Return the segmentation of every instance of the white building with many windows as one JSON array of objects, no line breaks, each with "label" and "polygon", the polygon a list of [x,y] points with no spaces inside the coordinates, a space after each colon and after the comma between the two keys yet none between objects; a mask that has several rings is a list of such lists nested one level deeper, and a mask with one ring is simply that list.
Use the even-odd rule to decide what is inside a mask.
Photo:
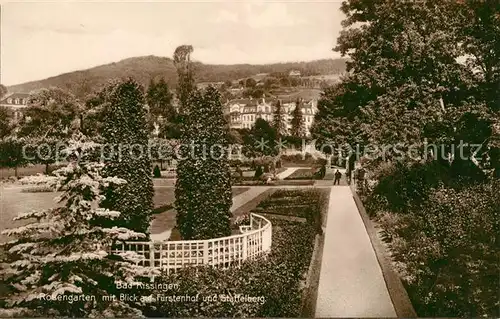
[{"label": "white building with many windows", "polygon": [[12,116],[13,120],[17,120],[21,118],[23,109],[27,108],[28,100],[30,95],[26,93],[13,93],[4,97],[0,102],[0,106],[7,108],[8,110],[12,112]]}]

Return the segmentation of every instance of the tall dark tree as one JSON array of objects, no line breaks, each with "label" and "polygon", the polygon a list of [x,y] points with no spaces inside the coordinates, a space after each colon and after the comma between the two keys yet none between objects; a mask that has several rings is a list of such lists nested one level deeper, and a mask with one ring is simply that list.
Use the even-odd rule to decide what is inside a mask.
[{"label": "tall dark tree", "polygon": [[173,100],[173,96],[164,78],[161,78],[157,83],[152,78],[146,95],[147,102],[150,109],[150,113],[155,117],[162,116],[165,120],[170,121],[175,117],[175,110],[172,104]]},{"label": "tall dark tree", "polygon": [[[341,143],[357,142],[387,144],[423,145],[425,141],[438,144],[455,143],[462,135],[467,143],[480,143],[486,140],[491,131],[492,114],[485,106],[484,102],[471,99],[475,87],[473,70],[459,61],[466,53],[463,45],[466,41],[459,31],[464,23],[461,6],[467,2],[449,1],[404,1],[398,2],[386,1],[374,2],[362,0],[344,1],[341,8],[348,18],[343,23],[346,29],[342,32],[335,50],[352,58],[347,64],[349,75],[336,87],[325,91],[321,101],[313,130],[313,137],[332,138]],[[471,129],[470,134],[464,134],[460,127]],[[484,125],[491,127],[483,129]]]},{"label": "tall dark tree", "polygon": [[276,129],[268,122],[262,118],[258,118],[250,131],[249,140],[245,145],[245,149],[247,148],[252,151],[247,155],[251,155],[248,157],[276,156],[278,152],[276,148],[276,142],[278,138],[278,134]]},{"label": "tall dark tree", "polygon": [[206,239],[227,236],[231,234],[230,225],[232,198],[230,179],[231,179],[228,157],[228,135],[227,124],[223,117],[222,106],[219,93],[215,88],[210,87],[204,92],[192,91],[188,100],[181,140],[181,149],[182,159],[178,162],[175,195],[175,204],[177,212],[177,226],[183,239]]},{"label": "tall dark tree", "polygon": [[15,171],[15,176],[18,177],[18,168],[23,166],[27,164],[27,159],[24,155],[23,151],[23,147],[25,143],[24,139],[11,136],[8,136],[0,140],[0,168],[13,168]]},{"label": "tall dark tree", "polygon": [[[143,89],[133,78],[110,85],[106,90],[104,108],[107,115],[104,121],[102,136],[108,148],[104,150],[104,159],[106,163],[105,171],[106,176],[115,176],[127,180],[126,185],[112,186],[106,191],[106,198],[102,203],[102,207],[122,212],[116,224],[139,232],[148,233],[152,214],[154,189],[153,189],[151,160],[147,154],[148,146],[148,136]],[[113,151],[109,150],[113,146]]]},{"label": "tall dark tree", "polygon": [[230,224],[232,198],[228,157],[228,125],[224,118],[220,96],[217,90],[210,86],[205,92],[200,92],[195,88],[191,63],[189,57],[193,50],[192,46],[181,46],[174,52],[174,58],[179,76],[178,94],[182,109],[181,136],[181,156],[177,168],[177,177],[175,191],[175,204],[177,212],[177,226],[183,239],[205,239],[231,235]]},{"label": "tall dark tree", "polygon": [[8,91],[6,87],[4,86],[6,85],[0,84],[0,99],[4,97],[7,93]]},{"label": "tall dark tree", "polygon": [[2,138],[10,134],[12,128],[11,123],[11,116],[9,111],[7,108],[0,106],[0,138]]},{"label": "tall dark tree", "polygon": [[299,139],[304,137],[306,135],[305,126],[302,110],[302,101],[299,99],[297,99],[295,107],[292,114],[291,125],[291,135],[294,137]]},{"label": "tall dark tree", "polygon": [[177,70],[178,78],[177,92],[177,96],[179,100],[180,107],[179,108],[180,113],[184,113],[184,108],[185,108],[190,94],[195,88],[194,72],[192,62],[191,64],[190,56],[193,51],[193,47],[190,45],[184,45],[177,47],[174,53],[174,64]]},{"label": "tall dark tree", "polygon": [[28,106],[25,110],[23,119],[20,124],[19,136],[40,137],[68,138],[77,130],[79,130],[80,122],[80,114],[82,110],[82,106],[76,97],[70,93],[58,88],[50,88],[41,90],[31,95],[28,100]]},{"label": "tall dark tree", "polygon": [[277,137],[278,138],[279,138],[287,134],[287,125],[283,108],[280,100],[277,100],[274,110],[273,115],[273,126],[276,131]]}]

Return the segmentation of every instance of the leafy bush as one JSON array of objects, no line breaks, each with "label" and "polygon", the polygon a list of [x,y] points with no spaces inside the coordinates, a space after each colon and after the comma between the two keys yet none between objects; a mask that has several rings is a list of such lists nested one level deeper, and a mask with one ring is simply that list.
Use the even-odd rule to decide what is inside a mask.
[{"label": "leafy bush", "polygon": [[248,225],[250,224],[250,214],[245,214],[240,216],[239,216],[232,222],[232,226],[238,228],[239,226]]},{"label": "leafy bush", "polygon": [[153,176],[156,178],[161,178],[161,173],[160,169],[158,165],[155,165],[153,172]]},{"label": "leafy bush", "polygon": [[260,179],[260,178],[263,174],[264,173],[263,168],[263,167],[259,165],[258,167],[257,165],[257,168],[255,172],[254,179]]},{"label": "leafy bush", "polygon": [[406,165],[398,162],[394,167],[390,174],[380,177],[378,184],[374,187],[366,204],[368,212],[372,214],[380,210],[388,210],[393,212],[406,213],[412,211],[423,204],[425,204],[432,189],[446,182],[446,178],[449,174],[449,168],[435,160],[434,162],[422,164]]},{"label": "leafy bush", "polygon": [[497,316],[500,303],[498,297],[498,233],[500,217],[500,192],[500,181],[496,180],[481,185],[471,186],[461,191],[442,187],[430,193],[428,204],[409,214],[379,213],[378,217],[383,227],[386,240],[390,243],[395,261],[398,266],[417,314],[424,317],[464,317]]},{"label": "leafy bush", "polygon": [[471,167],[469,162],[456,161],[451,165],[445,161],[430,161],[432,162],[416,163],[411,165],[398,162],[392,165],[382,164],[384,175],[378,173],[378,182],[370,194],[366,202],[367,209],[371,214],[381,210],[385,210],[402,213],[408,213],[419,209],[421,206],[426,204],[430,195],[435,188],[442,186],[459,189],[467,187],[476,183],[484,181],[484,174]]}]

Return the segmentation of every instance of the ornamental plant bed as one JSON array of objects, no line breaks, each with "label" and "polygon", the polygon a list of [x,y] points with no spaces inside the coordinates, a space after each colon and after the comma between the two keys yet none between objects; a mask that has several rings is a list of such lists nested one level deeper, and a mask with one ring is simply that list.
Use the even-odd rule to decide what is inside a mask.
[{"label": "ornamental plant bed", "polygon": [[[143,304],[143,314],[148,317],[297,317],[301,316],[303,296],[303,282],[308,271],[314,247],[315,238],[318,233],[318,226],[313,218],[298,222],[269,216],[273,226],[272,243],[271,253],[265,258],[245,262],[238,268],[234,267],[224,270],[210,267],[192,268],[186,268],[174,274],[160,276],[156,279],[157,283],[165,283],[176,284],[174,288],[168,291],[142,291],[142,293],[156,295],[199,296],[197,300],[192,302],[167,302],[159,300],[154,300],[149,304]],[[327,194],[318,189],[318,201],[311,205],[312,213],[321,217],[320,202],[327,199]],[[244,296],[255,297],[255,302],[233,302],[229,299],[224,299],[220,296],[239,295]]]},{"label": "ornamental plant bed", "polygon": [[316,200],[321,197],[322,197],[322,193],[317,190],[317,189],[310,188],[308,189],[303,190],[287,189],[279,189],[274,192],[269,198],[269,200],[274,199],[290,199],[295,198],[312,199]]},{"label": "ornamental plant bed", "polygon": [[[305,218],[318,221],[321,218],[313,212],[317,211],[321,211],[322,207],[324,204],[324,193],[316,189],[311,189],[309,190],[277,190],[267,199],[260,203],[254,210],[256,213],[263,212],[270,214],[275,214]],[[287,201],[283,199],[289,199]]]},{"label": "ornamental plant bed", "polygon": [[306,223],[307,221],[307,219],[302,217],[291,216],[279,215],[272,213],[262,212],[258,214],[268,219],[274,219],[285,220],[295,222]]},{"label": "ornamental plant bed", "polygon": [[310,186],[314,185],[315,181],[313,180],[277,180],[276,183],[276,185],[289,186]]},{"label": "ornamental plant bed", "polygon": [[264,212],[268,214],[274,214],[288,216],[292,216],[304,218],[309,218],[307,217],[312,216],[311,210],[311,206],[307,206],[305,207],[270,207],[261,210],[259,209],[254,210],[255,213],[259,214],[260,211]]},{"label": "ornamental plant bed", "polygon": [[233,182],[232,185],[235,186],[257,186],[270,185],[264,181],[258,180],[245,180],[247,181]]},{"label": "ornamental plant bed", "polygon": [[259,207],[265,208],[269,207],[282,206],[290,206],[303,205],[307,205],[312,202],[314,202],[314,200],[310,200],[306,198],[298,197],[293,197],[289,199],[270,199],[260,204]]}]

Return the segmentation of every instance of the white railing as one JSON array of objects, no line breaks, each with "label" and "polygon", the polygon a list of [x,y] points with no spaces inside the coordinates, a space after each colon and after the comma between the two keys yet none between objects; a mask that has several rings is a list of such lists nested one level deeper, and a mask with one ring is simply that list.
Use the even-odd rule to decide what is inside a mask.
[{"label": "white railing", "polygon": [[231,266],[239,266],[244,261],[248,259],[255,259],[266,254],[271,251],[272,233],[272,226],[269,220],[259,215],[251,213],[250,216],[250,225],[240,226],[241,234],[226,237],[204,240],[173,241],[155,242],[132,242],[116,243],[110,251],[113,253],[128,251],[134,251],[144,258],[139,263],[144,266],[148,266],[165,270],[167,274],[184,267],[207,265],[223,268],[227,268]]}]

